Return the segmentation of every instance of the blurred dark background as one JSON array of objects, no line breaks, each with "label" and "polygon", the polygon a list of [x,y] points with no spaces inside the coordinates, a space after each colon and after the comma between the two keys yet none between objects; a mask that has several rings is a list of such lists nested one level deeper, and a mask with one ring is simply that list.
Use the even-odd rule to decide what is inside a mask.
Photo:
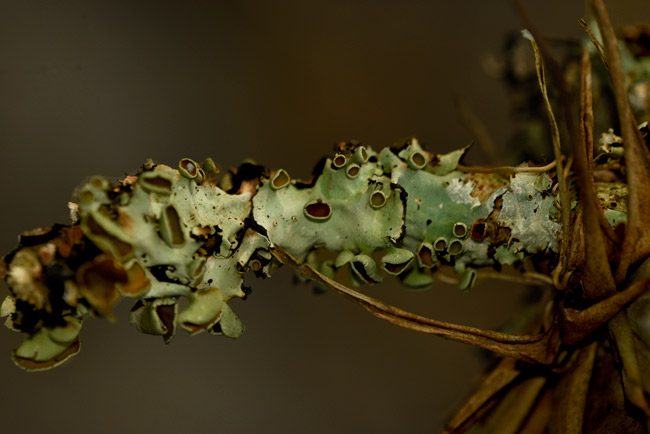
[{"label": "blurred dark background", "polygon": [[[93,173],[117,177],[136,170],[147,158],[173,165],[184,155],[200,160],[210,155],[224,169],[250,157],[270,167],[284,167],[294,177],[309,177],[312,165],[338,141],[354,138],[378,149],[412,133],[431,149],[441,153],[465,145],[472,139],[457,118],[454,96],[466,98],[500,144],[509,137],[508,101],[504,85],[482,73],[480,57],[489,51],[499,57],[505,35],[523,26],[506,1],[332,1],[310,2],[188,1],[0,1],[0,6],[0,189],[2,200],[0,252],[12,250],[21,231],[68,220],[67,204],[76,185]],[[0,328],[0,387],[3,394],[0,415],[4,432],[99,432],[356,433],[436,432],[479,377],[484,367],[479,353],[471,347],[398,328],[376,319],[351,302],[331,293],[315,297],[309,287],[293,285],[290,270],[280,270],[268,281],[251,281],[253,293],[247,301],[235,301],[232,305],[249,328],[238,341],[205,335],[189,338],[182,331],[168,347],[158,338],[142,335],[128,324],[128,302],[119,306],[117,324],[89,318],[82,333],[83,352],[64,367],[46,373],[28,374],[13,366],[8,355],[22,337]],[[425,292],[409,292],[392,281],[364,291],[396,305],[438,319],[497,329],[511,314],[525,290],[513,284],[482,285],[466,295],[443,283]],[[584,1],[542,0],[525,2],[545,34],[580,37],[577,20],[584,16]],[[618,0],[608,3],[615,25],[649,20],[648,1]],[[481,156],[474,150],[470,157],[479,162]]]}]

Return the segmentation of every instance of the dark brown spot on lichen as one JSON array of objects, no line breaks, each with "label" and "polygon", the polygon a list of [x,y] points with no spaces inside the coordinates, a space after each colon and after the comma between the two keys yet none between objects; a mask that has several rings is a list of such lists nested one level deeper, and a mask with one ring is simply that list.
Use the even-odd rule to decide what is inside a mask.
[{"label": "dark brown spot on lichen", "polygon": [[171,304],[162,304],[156,307],[156,313],[164,327],[165,333],[163,336],[165,343],[169,343],[174,336],[175,328],[175,322],[176,310],[175,305]]},{"label": "dark brown spot on lichen", "polygon": [[167,194],[171,193],[172,180],[168,177],[154,171],[152,172],[146,172],[142,173],[138,179],[138,182],[143,186],[145,190],[150,191],[156,193]]},{"label": "dark brown spot on lichen", "polygon": [[370,198],[370,202],[371,206],[375,208],[379,208],[383,206],[386,202],[386,198],[383,192],[379,191],[374,191],[376,192],[373,192]]},{"label": "dark brown spot on lichen", "polygon": [[423,244],[420,247],[417,254],[423,267],[432,268],[435,264],[434,255],[428,246]]},{"label": "dark brown spot on lichen", "polygon": [[288,185],[290,181],[290,178],[288,174],[285,170],[281,169],[279,169],[275,174],[272,179],[271,182],[271,186],[275,189],[279,189],[284,187]]},{"label": "dark brown spot on lichen", "polygon": [[161,224],[160,231],[163,238],[167,243],[173,246],[181,246],[184,242],[184,237],[179,216],[177,211],[173,205],[169,205],[164,209],[160,224]]},{"label": "dark brown spot on lichen", "polygon": [[437,251],[444,251],[447,245],[447,240],[441,237],[436,240],[434,244],[434,249]]},{"label": "dark brown spot on lichen", "polygon": [[81,293],[88,302],[93,307],[101,314],[112,316],[112,304],[118,297],[117,286],[127,283],[128,279],[127,273],[120,264],[111,257],[107,255],[100,255],[92,261],[86,263],[80,267],[77,273],[77,282]]},{"label": "dark brown spot on lichen", "polygon": [[398,264],[386,263],[384,264],[384,268],[387,272],[395,275],[399,274],[403,271],[408,267],[412,261],[408,261],[403,263]]},{"label": "dark brown spot on lichen", "polygon": [[250,261],[249,266],[252,271],[259,271],[262,267],[262,265],[260,261],[256,259],[254,259]]},{"label": "dark brown spot on lichen", "polygon": [[458,255],[462,253],[464,249],[463,243],[459,240],[455,240],[450,243],[448,251],[451,255]]},{"label": "dark brown spot on lichen", "polygon": [[345,156],[343,155],[338,155],[334,157],[333,163],[336,168],[340,168],[344,166],[346,164],[347,160]]},{"label": "dark brown spot on lichen", "polygon": [[188,158],[182,158],[179,163],[179,170],[183,176],[190,178],[196,177],[198,173],[198,167],[197,163],[192,160]]},{"label": "dark brown spot on lichen", "polygon": [[502,244],[510,240],[511,234],[511,229],[507,227],[501,226],[497,226],[489,230],[489,238],[490,242],[496,246]]},{"label": "dark brown spot on lichen", "polygon": [[484,221],[480,220],[476,220],[478,221],[474,222],[471,228],[471,238],[478,241],[483,240],[487,234],[487,227]]},{"label": "dark brown spot on lichen", "polygon": [[126,270],[127,276],[127,282],[119,287],[121,293],[128,296],[137,297],[150,287],[150,280],[146,277],[145,272],[141,265],[136,261],[130,268]]},{"label": "dark brown spot on lichen", "polygon": [[456,223],[455,223],[453,228],[453,232],[456,237],[461,238],[465,237],[467,234],[467,227],[464,223],[460,222]]},{"label": "dark brown spot on lichen", "polygon": [[79,245],[84,237],[83,232],[79,226],[73,226],[71,227],[63,228],[60,233],[59,237],[55,241],[57,247],[57,251],[60,256],[64,258],[68,258],[73,252],[75,246]]},{"label": "dark brown spot on lichen", "polygon": [[161,189],[166,190],[170,190],[172,187],[172,182],[168,179],[161,176],[153,176],[149,178],[144,178],[141,182],[145,185],[149,185]]},{"label": "dark brown spot on lichen", "polygon": [[319,220],[323,220],[329,218],[331,214],[331,209],[330,205],[320,200],[316,200],[318,201],[307,204],[304,209],[307,216],[311,218]]},{"label": "dark brown spot on lichen", "polygon": [[346,173],[348,177],[353,178],[357,177],[358,176],[360,171],[360,167],[357,165],[352,165],[348,168]]},{"label": "dark brown spot on lichen", "polygon": [[485,221],[486,225],[485,233],[487,238],[491,244],[498,245],[508,241],[511,235],[511,229],[499,224],[498,220],[503,204],[503,198],[500,196],[495,199],[493,209]]},{"label": "dark brown spot on lichen", "polygon": [[473,189],[470,195],[477,198],[482,203],[490,197],[499,188],[507,187],[510,182],[509,177],[500,174],[488,173],[473,173],[467,177],[472,183]]},{"label": "dark brown spot on lichen", "polygon": [[411,158],[413,165],[419,168],[423,168],[426,163],[426,160],[424,156],[424,155],[419,152],[414,152]]},{"label": "dark brown spot on lichen", "polygon": [[124,257],[131,253],[133,249],[133,246],[125,242],[110,234],[96,221],[92,215],[89,215],[86,221],[86,227],[92,234],[100,237],[110,244],[118,254],[119,256]]}]

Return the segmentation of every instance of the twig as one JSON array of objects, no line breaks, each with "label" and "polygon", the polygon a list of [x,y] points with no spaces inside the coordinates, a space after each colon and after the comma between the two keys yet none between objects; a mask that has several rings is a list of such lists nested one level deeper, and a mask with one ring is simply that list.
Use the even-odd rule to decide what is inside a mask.
[{"label": "twig", "polygon": [[562,163],[562,155],[559,131],[557,124],[547,92],[543,58],[536,42],[532,35],[524,30],[523,34],[530,42],[534,52],[537,75],[540,88],[544,101],[550,124],[553,142],[553,146],[554,154],[557,165],[557,174],[560,193],[560,203],[562,210],[561,214],[563,235],[562,238],[561,260],[558,266],[563,268],[560,270],[566,270],[567,260],[567,255],[569,251],[570,219],[570,199],[568,187]]},{"label": "twig", "polygon": [[585,31],[589,36],[599,55],[607,71],[609,71],[609,66],[605,52],[603,47],[601,43],[597,38],[588,24],[584,19],[580,19],[579,22],[580,25]]},{"label": "twig", "polygon": [[457,165],[456,170],[469,173],[501,173],[505,174],[522,173],[542,173],[547,172],[555,168],[557,164],[557,160],[546,165],[534,167],[510,166],[488,167],[474,167],[461,165]]},{"label": "twig", "polygon": [[307,264],[302,264],[280,247],[276,245],[270,249],[275,258],[282,263],[288,265],[301,274],[304,278],[315,281],[331,289],[356,301],[373,315],[399,326],[413,330],[436,335],[448,339],[471,344],[505,356],[512,357],[532,363],[543,364],[549,364],[553,362],[559,347],[559,343],[556,326],[542,333],[535,335],[513,335],[440,321],[430,319],[395,307],[358,292],[326,277]]}]

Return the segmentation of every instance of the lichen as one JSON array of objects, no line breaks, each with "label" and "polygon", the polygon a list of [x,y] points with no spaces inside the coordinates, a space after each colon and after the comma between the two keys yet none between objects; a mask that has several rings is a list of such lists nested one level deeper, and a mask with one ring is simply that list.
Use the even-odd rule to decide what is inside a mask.
[{"label": "lichen", "polygon": [[[338,270],[346,269],[354,285],[371,285],[382,281],[385,275],[397,276],[408,288],[423,289],[433,283],[436,270],[446,265],[457,272],[460,289],[471,289],[484,267],[522,264],[533,254],[558,251],[559,225],[552,173],[517,173],[510,176],[461,172],[458,166],[466,148],[442,156],[425,151],[414,138],[378,152],[357,143],[342,143],[332,157],[325,160],[309,183],[293,179],[285,169],[270,171],[249,161],[217,180],[218,169],[210,158],[201,166],[186,157],[174,168],[147,162],[139,172],[115,183],[96,175],[77,190],[78,204],[71,204],[75,221],[69,226],[56,226],[22,235],[20,247],[4,259],[6,280],[12,292],[0,309],[10,328],[29,334],[27,339],[13,355],[17,364],[26,369],[45,369],[58,365],[78,352],[81,320],[88,313],[111,317],[113,304],[121,296],[135,300],[130,320],[143,333],[157,335],[170,342],[179,327],[192,335],[205,331],[234,338],[241,335],[245,327],[229,305],[233,298],[246,298],[249,291],[242,283],[246,272],[267,278],[279,264],[269,252],[275,244],[332,279]],[[626,195],[625,185],[599,187],[604,200]],[[612,226],[626,222],[620,209],[605,211]],[[322,258],[319,251],[331,251],[337,256]]]},{"label": "lichen", "polygon": [[499,215],[498,223],[511,229],[511,245],[518,251],[525,251],[529,253],[540,253],[548,251],[558,252],[558,240],[561,230],[561,223],[548,218],[555,207],[554,197],[538,191],[534,186],[538,174],[530,173],[520,173],[512,177],[509,188],[503,195],[503,206]]}]

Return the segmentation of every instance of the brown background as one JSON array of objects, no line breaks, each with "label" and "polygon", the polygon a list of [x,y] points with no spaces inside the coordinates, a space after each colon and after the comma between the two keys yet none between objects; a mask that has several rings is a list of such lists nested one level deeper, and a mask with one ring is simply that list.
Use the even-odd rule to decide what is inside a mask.
[{"label": "brown background", "polygon": [[[458,94],[467,97],[500,143],[509,136],[507,99],[502,85],[481,73],[480,54],[500,51],[504,34],[522,26],[507,2],[465,0],[456,2],[338,1],[309,2],[107,1],[0,1],[0,6],[0,131],[1,253],[11,250],[21,230],[68,221],[66,204],[73,190],[88,174],[119,176],[135,170],[148,156],[171,165],[186,155],[198,160],[211,155],[223,169],[249,156],[271,167],[283,167],[296,177],[308,177],[312,166],[336,141],[354,138],[378,148],[413,133],[438,153],[465,145],[471,138],[457,119],[452,98]],[[481,355],[467,346],[401,329],[379,321],[352,303],[331,293],[315,297],[307,287],[292,285],[290,270],[281,270],[269,281],[253,281],[252,297],[232,304],[249,329],[239,341],[205,335],[190,338],[182,333],[167,347],[160,339],[139,334],[127,321],[128,304],[120,305],[117,325],[89,318],[82,333],[84,349],[72,363],[49,373],[28,374],[15,368],[7,355],[21,337],[2,328],[0,334],[1,423],[4,432],[101,432],[355,433],[435,432],[481,374]],[[442,283],[427,292],[410,292],[391,282],[366,292],[429,317],[496,329],[508,318],[523,290],[512,284],[484,285],[465,295]],[[531,11],[547,34],[580,35],[577,19],[583,16],[583,1],[528,1]],[[618,0],[610,5],[615,24],[638,22],[650,17],[647,1]]]}]

